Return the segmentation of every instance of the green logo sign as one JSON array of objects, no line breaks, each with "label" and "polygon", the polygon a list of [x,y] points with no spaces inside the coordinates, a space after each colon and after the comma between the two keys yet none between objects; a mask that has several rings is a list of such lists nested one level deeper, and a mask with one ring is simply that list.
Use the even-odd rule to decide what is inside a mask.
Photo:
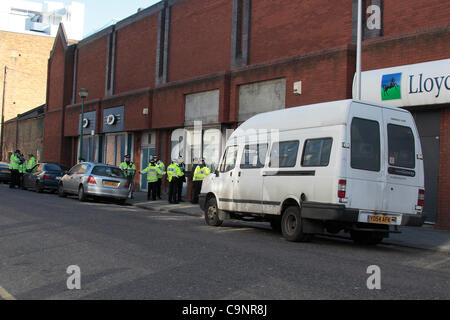
[{"label": "green logo sign", "polygon": [[381,90],[382,101],[391,100],[397,100],[402,98],[401,91],[401,83],[402,73],[398,73],[394,74],[384,75],[382,79]]}]

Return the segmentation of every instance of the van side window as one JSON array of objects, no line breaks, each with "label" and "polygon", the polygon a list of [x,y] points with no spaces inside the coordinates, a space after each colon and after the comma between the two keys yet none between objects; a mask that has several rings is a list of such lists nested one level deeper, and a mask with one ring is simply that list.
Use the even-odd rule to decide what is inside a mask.
[{"label": "van side window", "polygon": [[240,166],[241,169],[252,169],[263,168],[265,165],[265,161],[268,149],[268,144],[256,144],[254,145],[246,145],[244,149]]},{"label": "van side window", "polygon": [[238,146],[231,146],[226,149],[222,162],[220,166],[220,172],[224,173],[230,171],[234,169],[236,164],[238,151]]},{"label": "van side window", "polygon": [[297,160],[299,145],[299,141],[288,141],[284,142],[274,143],[272,147],[270,158],[270,168],[288,168],[295,167]]},{"label": "van side window", "polygon": [[332,144],[333,141],[332,138],[322,138],[320,139],[311,139],[306,141],[305,144],[302,161],[302,167],[324,167],[328,166],[330,159]]},{"label": "van side window", "polygon": [[380,149],[380,127],[378,122],[376,121],[358,118],[354,118],[351,127],[351,166],[353,169],[357,169],[377,172],[380,171],[380,158],[381,154]]},{"label": "van side window", "polygon": [[389,165],[392,166],[408,168],[413,169],[415,168],[415,142],[413,133],[410,127],[401,126],[392,124],[388,124],[388,139]]}]

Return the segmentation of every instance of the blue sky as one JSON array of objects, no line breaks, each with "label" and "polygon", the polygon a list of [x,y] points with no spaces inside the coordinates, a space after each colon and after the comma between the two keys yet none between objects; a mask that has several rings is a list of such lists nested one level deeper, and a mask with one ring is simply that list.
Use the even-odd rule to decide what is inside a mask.
[{"label": "blue sky", "polygon": [[[85,16],[84,35],[87,35],[99,30],[103,27],[110,24],[113,19],[119,20],[119,21],[137,12],[137,8],[146,8],[162,0],[74,0],[76,2],[85,3]],[[63,2],[67,4],[71,4],[72,0],[53,0],[57,2]],[[43,2],[43,0],[31,0],[34,2]]]}]

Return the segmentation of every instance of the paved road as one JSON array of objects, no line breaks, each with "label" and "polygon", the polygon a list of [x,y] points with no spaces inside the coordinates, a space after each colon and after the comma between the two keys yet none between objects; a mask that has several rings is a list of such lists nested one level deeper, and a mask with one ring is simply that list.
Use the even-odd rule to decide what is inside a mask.
[{"label": "paved road", "polygon": [[[127,206],[103,203],[81,203],[73,198],[61,199],[54,195],[14,190],[0,184],[0,297],[23,299],[208,299],[425,299],[450,299],[450,256],[445,253],[392,246],[360,247],[347,240],[323,237],[318,237],[311,243],[289,243],[265,224],[228,222],[221,228],[207,227],[200,217],[154,212]],[[381,290],[368,290],[366,284],[368,276],[367,267],[374,264],[381,268]],[[72,264],[81,268],[81,290],[67,290],[67,270]]]}]

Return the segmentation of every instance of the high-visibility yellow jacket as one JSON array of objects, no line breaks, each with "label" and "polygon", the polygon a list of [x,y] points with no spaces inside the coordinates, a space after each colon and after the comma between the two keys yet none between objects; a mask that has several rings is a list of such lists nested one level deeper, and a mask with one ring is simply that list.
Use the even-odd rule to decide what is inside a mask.
[{"label": "high-visibility yellow jacket", "polygon": [[202,166],[198,165],[195,170],[194,173],[193,177],[193,181],[202,181],[211,173],[210,169],[206,166]]},{"label": "high-visibility yellow jacket", "polygon": [[10,158],[9,169],[14,170],[19,170],[20,162],[20,158],[18,157],[14,154],[12,154]]},{"label": "high-visibility yellow jacket", "polygon": [[160,179],[166,174],[165,169],[165,164],[161,161],[159,161],[155,164],[159,167],[160,171],[160,174],[158,174],[158,179]]},{"label": "high-visibility yellow jacket", "polygon": [[27,162],[26,168],[28,169],[26,170],[32,170],[35,165],[36,165],[36,161],[35,157],[31,157]]},{"label": "high-visibility yellow jacket", "polygon": [[170,182],[172,181],[173,177],[180,177],[182,173],[180,168],[179,167],[176,163],[172,163],[172,164],[168,166],[167,170],[168,180]]},{"label": "high-visibility yellow jacket", "polygon": [[147,179],[148,183],[153,183],[158,181],[158,175],[159,175],[161,171],[159,167],[156,165],[149,164],[148,167],[141,172],[143,174],[147,174]]},{"label": "high-visibility yellow jacket", "polygon": [[136,167],[134,163],[130,162],[128,165],[126,162],[122,162],[119,167],[119,168],[123,170],[126,176],[130,176],[134,175],[136,171]]}]

